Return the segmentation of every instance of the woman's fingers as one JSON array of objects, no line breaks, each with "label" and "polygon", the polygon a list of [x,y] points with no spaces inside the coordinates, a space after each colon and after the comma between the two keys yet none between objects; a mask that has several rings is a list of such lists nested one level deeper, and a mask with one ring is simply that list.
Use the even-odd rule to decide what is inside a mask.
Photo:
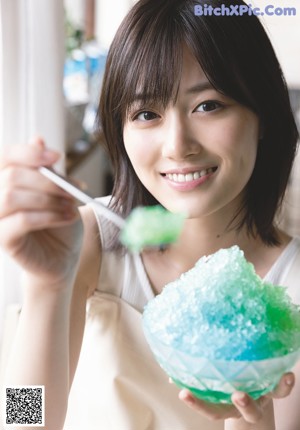
[{"label": "woman's fingers", "polygon": [[293,373],[289,372],[282,377],[274,391],[271,392],[264,396],[261,396],[258,400],[254,401],[250,396],[243,392],[237,392],[233,393],[232,397],[232,401],[235,406],[239,411],[245,420],[250,423],[256,423],[260,421],[264,414],[267,406],[270,402],[272,398],[283,398],[289,395],[291,392],[295,382],[295,378]]},{"label": "woman's fingers", "polygon": [[238,410],[234,407],[232,405],[211,403],[203,401],[193,396],[189,390],[184,389],[179,392],[179,397],[186,405],[210,420],[223,420],[229,418],[237,418],[241,416]]},{"label": "woman's fingers", "polygon": [[74,209],[73,211],[63,213],[52,211],[26,211],[13,214],[13,215],[1,221],[0,226],[0,239],[1,245],[5,247],[11,256],[14,257],[21,244],[28,233],[36,232],[42,230],[52,228],[57,228],[67,226],[80,218],[79,211]]},{"label": "woman's fingers", "polygon": [[41,149],[45,149],[46,147],[46,145],[43,139],[39,136],[34,136],[36,137],[32,137],[29,141],[29,145],[36,146]]},{"label": "woman's fingers", "polygon": [[57,227],[65,225],[78,217],[78,211],[75,199],[40,173],[36,167],[47,164],[51,165],[61,156],[55,151],[47,150],[44,143],[41,139],[37,138],[32,144],[9,147],[0,158],[0,243],[6,247],[12,253],[14,244],[28,233],[44,229]]},{"label": "woman's fingers", "polygon": [[19,166],[8,166],[0,172],[0,220],[17,212],[28,211],[50,211],[67,212],[76,206],[76,200],[66,192],[43,176],[35,169]]},{"label": "woman's fingers", "polygon": [[263,416],[264,408],[269,401],[271,400],[266,398],[261,398],[259,402],[254,401],[250,396],[243,392],[235,392],[232,396],[232,401],[234,405],[246,422],[254,424],[261,420]]},{"label": "woman's fingers", "polygon": [[36,167],[44,165],[51,165],[57,161],[60,157],[60,153],[56,151],[46,148],[43,143],[42,139],[36,139],[33,144],[25,145],[14,145],[6,147],[0,154],[0,170],[10,165],[22,165],[32,167]]},{"label": "woman's fingers", "polygon": [[41,193],[41,197],[44,194],[49,194],[55,196],[65,197],[68,198],[69,194],[61,188],[56,185],[35,169],[21,166],[9,166],[0,171],[0,199],[3,200],[4,196],[3,197],[4,192],[6,196],[12,194],[17,190],[34,190]]},{"label": "woman's fingers", "polygon": [[44,142],[40,139],[36,139],[31,145],[14,146],[7,149],[0,157],[0,244],[12,258],[16,260],[30,276],[39,277],[44,281],[46,276],[51,284],[59,282],[62,289],[61,279],[67,279],[78,262],[82,238],[82,225],[75,199],[40,173],[38,167],[44,165],[52,166],[61,155],[54,151],[46,149]]},{"label": "woman's fingers", "polygon": [[274,398],[283,398],[288,396],[291,392],[294,386],[295,382],[295,377],[293,373],[291,372],[287,372],[289,373],[284,374],[280,380],[278,384],[274,390],[270,395]]},{"label": "woman's fingers", "polygon": [[0,219],[1,219],[19,211],[40,211],[49,210],[60,212],[67,212],[75,207],[75,200],[68,196],[64,197],[51,195],[52,194],[41,193],[34,190],[23,190],[17,189],[10,191],[4,191],[0,192]]},{"label": "woman's fingers", "polygon": [[207,418],[211,420],[219,420],[231,418],[243,418],[245,422],[252,424],[256,424],[260,422],[265,414],[270,408],[272,398],[282,398],[288,396],[292,390],[295,382],[295,378],[293,373],[289,372],[282,377],[275,390],[262,397],[255,401],[251,396],[243,392],[237,391],[231,396],[232,405],[224,404],[216,404],[203,401],[194,397],[190,391],[186,389],[180,391],[179,397],[186,405]]}]

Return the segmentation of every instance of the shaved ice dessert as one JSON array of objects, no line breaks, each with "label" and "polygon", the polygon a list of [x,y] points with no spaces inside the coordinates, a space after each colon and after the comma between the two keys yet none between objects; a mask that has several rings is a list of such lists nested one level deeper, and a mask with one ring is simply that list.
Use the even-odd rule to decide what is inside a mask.
[{"label": "shaved ice dessert", "polygon": [[208,401],[230,403],[232,393],[236,390],[247,391],[254,399],[273,389],[284,372],[290,370],[300,356],[300,311],[298,306],[292,303],[284,287],[265,282],[255,273],[254,266],[245,260],[243,252],[236,246],[226,249],[222,249],[210,256],[201,258],[191,270],[185,273],[177,280],[165,286],[161,294],[157,296],[146,305],[143,315],[143,325],[146,338],[158,362],[178,386],[188,388],[197,396]]},{"label": "shaved ice dessert", "polygon": [[120,237],[121,241],[126,247],[132,251],[137,252],[145,247],[152,246],[157,247],[175,242],[178,238],[180,234],[185,216],[182,214],[171,213],[161,206],[157,205],[153,206],[138,207],[133,210],[128,217]]}]

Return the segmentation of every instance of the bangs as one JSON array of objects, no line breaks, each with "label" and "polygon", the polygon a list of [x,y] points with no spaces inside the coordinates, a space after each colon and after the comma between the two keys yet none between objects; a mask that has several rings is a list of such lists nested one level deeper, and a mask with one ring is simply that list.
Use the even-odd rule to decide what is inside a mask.
[{"label": "bangs", "polygon": [[183,39],[183,33],[171,15],[166,18],[161,12],[156,18],[154,22],[148,20],[144,15],[142,20],[136,16],[136,27],[132,34],[136,34],[134,38],[131,37],[125,38],[122,50],[122,56],[123,60],[118,71],[119,79],[119,87],[118,92],[120,96],[117,109],[119,109],[123,123],[133,106],[140,108],[144,106],[161,106],[165,107],[171,102],[176,100],[182,72],[182,60],[184,40]]}]

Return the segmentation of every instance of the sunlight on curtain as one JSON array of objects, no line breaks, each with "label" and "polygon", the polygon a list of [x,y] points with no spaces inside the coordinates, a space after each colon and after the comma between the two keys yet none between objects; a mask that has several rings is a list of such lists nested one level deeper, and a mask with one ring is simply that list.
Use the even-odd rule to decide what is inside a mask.
[{"label": "sunlight on curtain", "polygon": [[[0,5],[0,96],[0,144],[1,150],[9,145],[27,142],[32,136],[39,135],[44,137],[48,146],[63,151],[64,147],[64,104],[62,87],[64,56],[64,17],[63,2],[59,0],[28,0],[24,1],[14,0],[1,0]],[[7,256],[0,253],[0,340],[2,330],[3,316],[6,308],[10,303],[22,301],[22,294],[19,284],[20,270]],[[62,159],[60,166],[64,165]]]}]

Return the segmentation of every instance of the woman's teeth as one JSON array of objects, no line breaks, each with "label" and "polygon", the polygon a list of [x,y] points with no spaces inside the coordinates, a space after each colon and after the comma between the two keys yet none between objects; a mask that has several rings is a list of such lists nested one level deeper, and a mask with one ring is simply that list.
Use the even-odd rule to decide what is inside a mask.
[{"label": "woman's teeth", "polygon": [[194,180],[198,179],[203,176],[205,176],[213,172],[214,170],[213,168],[209,168],[203,170],[192,173],[184,174],[180,174],[172,173],[166,174],[166,177],[172,181],[177,182],[190,182]]}]

